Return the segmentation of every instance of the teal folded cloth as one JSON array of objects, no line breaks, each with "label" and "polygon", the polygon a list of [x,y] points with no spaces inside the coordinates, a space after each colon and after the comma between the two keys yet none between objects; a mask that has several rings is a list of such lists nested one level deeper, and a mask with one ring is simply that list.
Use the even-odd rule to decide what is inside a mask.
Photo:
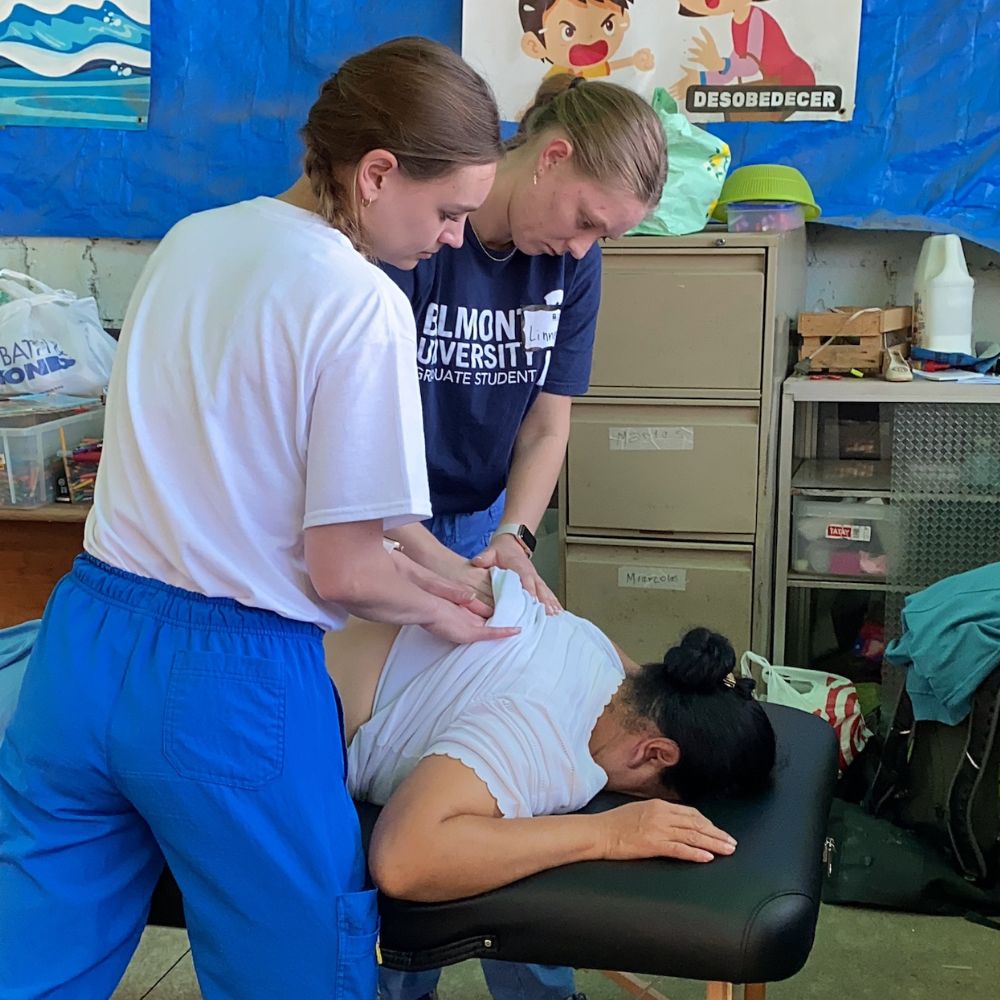
[{"label": "teal folded cloth", "polygon": [[16,707],[27,664],[41,624],[37,619],[9,628],[0,630],[0,743]]},{"label": "teal folded cloth", "polygon": [[907,668],[906,687],[917,719],[957,725],[969,715],[973,693],[990,673],[1000,665],[1000,563],[994,563],[964,573],[948,577],[905,599],[902,613],[903,635],[889,644],[884,655],[890,662]]}]

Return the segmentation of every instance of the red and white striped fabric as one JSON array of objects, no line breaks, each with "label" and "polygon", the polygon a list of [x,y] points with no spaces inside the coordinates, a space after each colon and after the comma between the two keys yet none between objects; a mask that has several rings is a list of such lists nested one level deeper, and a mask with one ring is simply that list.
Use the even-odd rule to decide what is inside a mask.
[{"label": "red and white striped fabric", "polygon": [[866,725],[861,710],[855,685],[850,681],[836,675],[825,675],[826,691],[826,702],[822,708],[813,710],[812,714],[820,716],[830,723],[837,733],[839,742],[839,765],[842,772],[860,753],[872,734]]}]

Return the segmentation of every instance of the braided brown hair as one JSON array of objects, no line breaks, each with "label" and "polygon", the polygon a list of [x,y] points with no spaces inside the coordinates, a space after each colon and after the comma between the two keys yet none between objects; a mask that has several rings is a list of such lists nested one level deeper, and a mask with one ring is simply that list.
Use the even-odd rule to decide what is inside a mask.
[{"label": "braided brown hair", "polygon": [[459,166],[495,163],[503,155],[497,106],[491,88],[465,61],[444,45],[416,36],[394,39],[348,59],[324,84],[300,132],[305,144],[304,171],[317,202],[319,214],[348,237],[359,252],[371,252],[361,222],[356,188],[350,173],[364,155],[374,149],[384,149],[395,155],[401,171],[412,180],[429,180],[444,176]]}]

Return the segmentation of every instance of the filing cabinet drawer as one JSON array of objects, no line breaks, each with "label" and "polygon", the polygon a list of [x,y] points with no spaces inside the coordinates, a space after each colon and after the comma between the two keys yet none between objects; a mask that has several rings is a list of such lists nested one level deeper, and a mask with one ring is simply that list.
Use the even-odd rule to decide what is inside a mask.
[{"label": "filing cabinet drawer", "polygon": [[762,249],[673,252],[650,250],[623,251],[605,250],[603,257],[602,300],[599,315],[591,381],[592,387],[755,389],[761,386],[766,255]]},{"label": "filing cabinet drawer", "polygon": [[627,545],[619,541],[589,540],[582,542],[569,538],[566,547],[565,597],[567,610],[592,620],[628,654],[640,662],[656,661],[692,627],[706,626],[729,637],[738,657],[750,644],[753,561],[752,546],[717,546],[691,547],[670,543]]},{"label": "filing cabinet drawer", "polygon": [[759,407],[743,403],[687,401],[650,404],[593,401],[589,398],[573,403],[567,462],[567,530],[636,531],[700,534],[754,534],[756,521]]}]

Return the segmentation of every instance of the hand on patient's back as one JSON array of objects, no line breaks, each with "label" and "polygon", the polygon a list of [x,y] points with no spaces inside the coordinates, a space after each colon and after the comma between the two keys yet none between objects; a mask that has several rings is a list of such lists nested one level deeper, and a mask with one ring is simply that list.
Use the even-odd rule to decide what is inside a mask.
[{"label": "hand on patient's back", "polygon": [[[489,618],[493,615],[494,603],[489,570],[475,567],[466,559],[441,547],[441,555],[430,562],[415,563],[416,569],[407,571],[409,578],[423,587],[424,582],[436,576],[442,583],[458,589],[452,590],[434,591],[437,595],[461,604],[482,618]],[[421,569],[426,571],[419,580],[414,577]],[[403,557],[405,553],[397,552],[397,557]]]},{"label": "hand on patient's back", "polygon": [[466,644],[479,641],[509,638],[520,633],[520,628],[504,627],[492,627],[480,616],[467,608],[456,604],[442,602],[440,615],[433,621],[423,626],[433,634],[458,644]]},{"label": "hand on patient's back", "polygon": [[469,572],[458,578],[447,578],[430,571],[424,571],[430,576],[425,584],[420,584],[425,590],[466,609],[480,619],[480,624],[492,616],[494,610],[492,598],[492,591],[488,586],[489,603],[486,602],[484,593],[478,586],[479,582],[475,574],[481,572],[466,564]]},{"label": "hand on patient's back", "polygon": [[467,560],[463,560],[461,567],[457,567],[454,571],[447,574],[447,578],[474,594],[474,599],[468,606],[470,610],[485,618],[491,617],[494,609],[494,601],[489,570],[475,567]]},{"label": "hand on patient's back", "polygon": [[428,593],[465,608],[483,618],[489,617],[491,610],[485,606],[471,583],[448,578],[416,562],[403,553],[398,551],[393,554],[394,564],[399,572],[409,581]]},{"label": "hand on patient's back", "polygon": [[538,573],[519,542],[513,535],[505,534],[498,536],[490,545],[471,560],[473,566],[488,569],[495,567],[512,570],[517,573],[525,590],[544,605],[548,614],[556,614],[562,610],[561,606],[557,598]]},{"label": "hand on patient's back", "polygon": [[439,637],[461,644],[485,640],[508,638],[521,632],[519,628],[495,628],[487,625],[485,619],[493,612],[481,599],[476,590],[469,584],[448,579],[408,558],[405,554],[398,552],[393,555],[397,569],[410,581],[428,593],[442,599],[435,619],[425,625],[428,630]]},{"label": "hand on patient's back", "polygon": [[628,860],[655,857],[668,857],[684,860],[703,862],[712,861],[715,856],[732,854],[736,846],[736,841],[693,808],[657,799],[651,799],[624,805],[600,814],[606,822],[606,858],[612,860]]}]

